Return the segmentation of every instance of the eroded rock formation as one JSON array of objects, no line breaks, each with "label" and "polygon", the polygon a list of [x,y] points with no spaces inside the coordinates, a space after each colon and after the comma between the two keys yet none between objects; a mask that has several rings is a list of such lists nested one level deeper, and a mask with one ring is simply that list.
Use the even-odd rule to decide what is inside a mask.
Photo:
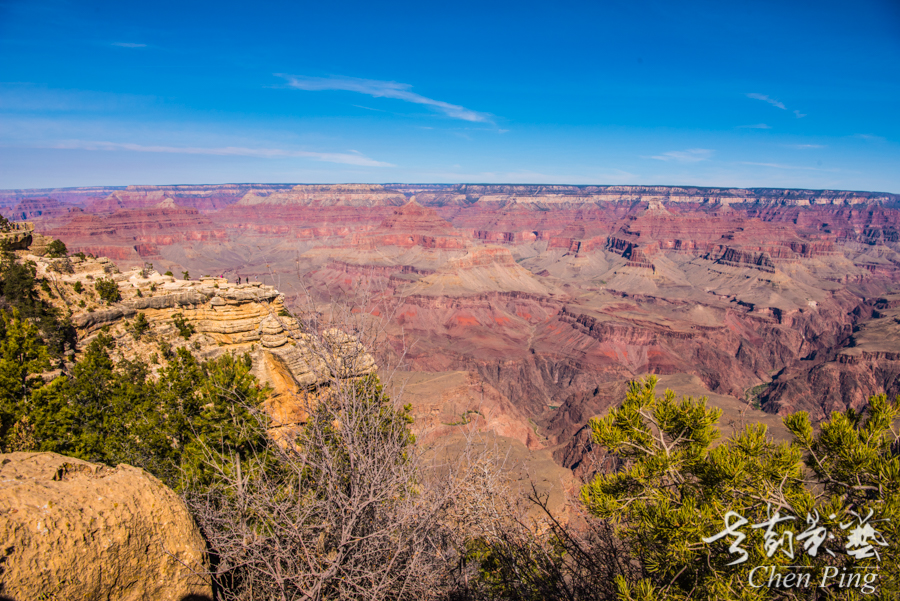
[{"label": "eroded rock formation", "polygon": [[[116,357],[145,360],[158,354],[160,345],[185,346],[206,359],[225,353],[248,354],[252,357],[254,375],[273,388],[273,397],[267,402],[273,433],[285,433],[305,422],[312,404],[316,402],[315,389],[338,379],[354,378],[375,372],[375,361],[356,339],[334,328],[315,335],[303,331],[299,323],[287,314],[284,304],[284,296],[273,287],[254,282],[235,284],[224,278],[206,277],[199,280],[179,280],[152,270],[135,268],[122,274],[106,257],[54,259],[30,256],[37,266],[39,276],[53,282],[59,304],[67,302],[83,346],[103,328],[116,338]],[[93,290],[95,283],[105,279],[117,283],[122,300],[111,305],[102,302]],[[131,320],[142,313],[149,324],[150,332],[140,340],[130,333]],[[177,317],[190,331],[186,337],[175,323]]]},{"label": "eroded rock formation", "polygon": [[43,255],[46,251],[48,244],[53,241],[53,237],[45,236],[35,231],[33,223],[20,221],[21,222],[10,222],[8,231],[0,231],[0,242],[7,250],[27,250],[32,253],[39,255]]}]

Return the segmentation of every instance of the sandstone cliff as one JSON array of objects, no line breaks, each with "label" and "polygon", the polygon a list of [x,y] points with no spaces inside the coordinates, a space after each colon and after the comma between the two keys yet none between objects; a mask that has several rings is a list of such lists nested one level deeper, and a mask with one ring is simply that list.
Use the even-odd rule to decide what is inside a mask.
[{"label": "sandstone cliff", "polygon": [[53,237],[45,236],[35,231],[33,222],[10,222],[8,231],[0,232],[0,244],[2,244],[9,250],[25,250],[42,256],[46,251],[47,245],[53,241]]},{"label": "sandstone cliff", "polygon": [[[106,258],[88,258],[48,259],[31,255],[27,258],[35,262],[39,276],[51,282],[57,304],[72,312],[72,321],[78,330],[81,345],[86,344],[103,328],[117,341],[113,359],[137,359],[154,362],[164,361],[163,350],[183,346],[205,358],[213,358],[223,353],[249,353],[253,361],[253,374],[275,391],[266,406],[272,418],[273,434],[286,433],[306,420],[311,403],[317,402],[314,389],[327,384],[334,378],[354,378],[375,372],[375,361],[355,339],[338,330],[328,330],[318,336],[305,332],[298,322],[287,314],[283,295],[272,287],[256,282],[234,284],[223,278],[206,277],[199,280],[182,280],[150,270],[137,268],[123,273]],[[103,303],[93,288],[97,281],[109,279],[117,284],[122,300],[110,305]],[[133,333],[133,321],[140,312],[150,324],[148,332],[137,338]],[[176,317],[191,330],[187,337],[181,334],[175,322]]]},{"label": "sandstone cliff", "polygon": [[180,498],[156,479],[142,470],[122,464],[115,469],[51,453],[20,453],[0,454],[0,543],[5,552],[0,570],[0,595],[18,601],[41,599],[114,599],[118,601],[180,601],[194,594],[196,599],[212,599],[211,584],[204,574],[208,569],[204,540]]}]

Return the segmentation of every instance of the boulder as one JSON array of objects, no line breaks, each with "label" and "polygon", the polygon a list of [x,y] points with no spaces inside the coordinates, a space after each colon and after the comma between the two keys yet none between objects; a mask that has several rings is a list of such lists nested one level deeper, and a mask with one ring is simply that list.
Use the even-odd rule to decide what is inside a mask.
[{"label": "boulder", "polygon": [[51,453],[16,452],[0,456],[0,598],[22,601],[29,599],[115,600],[194,601],[212,598],[204,541],[181,499],[154,477],[140,469],[123,464],[113,468]]}]

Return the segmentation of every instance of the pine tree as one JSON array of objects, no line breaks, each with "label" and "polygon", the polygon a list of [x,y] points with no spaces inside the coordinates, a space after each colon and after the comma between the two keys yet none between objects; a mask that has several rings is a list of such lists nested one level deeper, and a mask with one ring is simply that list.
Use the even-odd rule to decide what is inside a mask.
[{"label": "pine tree", "polygon": [[7,440],[15,423],[28,412],[33,391],[43,385],[40,374],[50,368],[49,355],[46,348],[42,343],[37,328],[26,320],[21,319],[18,311],[14,310],[11,314],[0,310],[0,441],[5,449]]},{"label": "pine tree", "polygon": [[[816,592],[827,568],[881,567],[878,589],[882,598],[896,598],[898,575],[895,547],[884,547],[880,565],[873,557],[852,562],[837,538],[824,540],[815,557],[798,547],[791,558],[783,547],[770,554],[772,541],[785,541],[785,531],[800,533],[808,527],[807,516],[818,516],[817,525],[839,535],[841,527],[872,508],[878,518],[892,520],[877,524],[888,540],[897,541],[900,495],[900,464],[889,448],[898,438],[888,430],[900,409],[882,396],[872,398],[864,421],[858,413],[835,413],[816,436],[804,413],[784,419],[796,439],[792,444],[775,444],[768,438],[765,425],[751,425],[714,447],[718,434],[715,425],[722,412],[706,407],[706,399],[676,398],[670,390],[661,397],[655,395],[656,378],[631,383],[624,403],[605,418],[591,421],[594,440],[618,456],[624,465],[618,472],[601,475],[582,489],[582,500],[594,515],[615,522],[618,534],[642,567],[642,579],[616,579],[621,601],[709,599],[753,601],[767,599],[808,599],[827,592],[833,598],[859,598],[859,588]],[[771,565],[782,571],[798,565],[811,574],[811,588],[750,587],[750,571],[760,565]],[[741,540],[736,536],[720,536],[724,526],[737,524],[744,520]],[[772,528],[753,527],[770,521],[773,516],[796,518],[772,524]],[[817,477],[814,482],[806,481],[811,470]]]}]

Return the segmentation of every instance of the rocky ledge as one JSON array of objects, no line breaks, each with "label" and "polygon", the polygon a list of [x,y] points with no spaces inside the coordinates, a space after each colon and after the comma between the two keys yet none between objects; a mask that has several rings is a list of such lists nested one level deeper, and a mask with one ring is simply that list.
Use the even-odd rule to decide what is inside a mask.
[{"label": "rocky ledge", "polygon": [[[55,301],[71,312],[71,320],[79,333],[80,345],[84,346],[103,331],[115,339],[114,358],[158,361],[158,350],[185,347],[207,360],[225,353],[248,353],[252,358],[254,375],[274,391],[266,406],[272,419],[273,433],[277,434],[305,422],[318,394],[314,391],[339,379],[359,377],[376,372],[375,361],[357,339],[336,329],[328,329],[320,333],[308,332],[285,308],[283,295],[273,287],[254,281],[237,284],[220,277],[204,277],[198,280],[180,280],[147,268],[122,272],[106,258],[72,257],[57,260],[27,254],[26,259],[34,262],[39,276],[51,282]],[[113,281],[122,300],[105,304],[95,290],[100,281]],[[148,323],[146,335],[135,336],[132,330],[138,314],[142,314]]]}]

